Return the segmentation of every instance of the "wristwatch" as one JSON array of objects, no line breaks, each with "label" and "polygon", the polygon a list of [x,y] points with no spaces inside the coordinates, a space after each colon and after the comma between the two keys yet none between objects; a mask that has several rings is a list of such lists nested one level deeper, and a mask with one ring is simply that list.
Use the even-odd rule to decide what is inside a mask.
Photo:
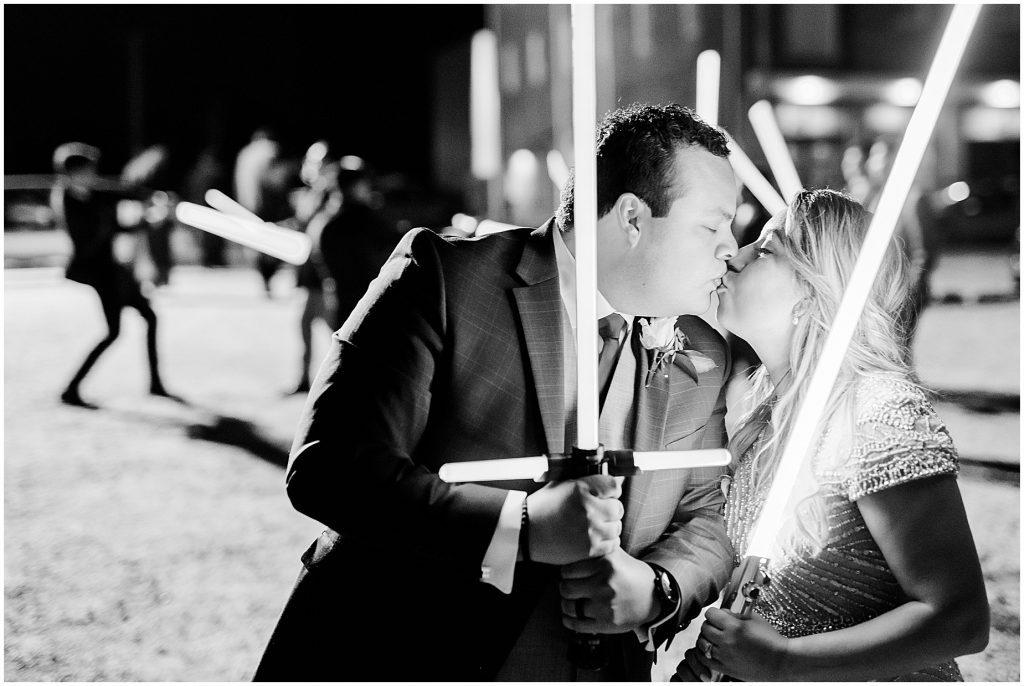
[{"label": "wristwatch", "polygon": [[654,564],[648,563],[654,572],[654,590],[655,596],[661,603],[663,608],[667,611],[675,608],[679,600],[679,594],[671,576],[666,570],[659,566]]}]

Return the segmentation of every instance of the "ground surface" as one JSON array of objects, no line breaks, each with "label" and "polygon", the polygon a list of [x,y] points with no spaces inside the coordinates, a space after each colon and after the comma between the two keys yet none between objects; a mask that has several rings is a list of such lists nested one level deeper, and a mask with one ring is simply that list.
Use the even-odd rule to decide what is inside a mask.
[{"label": "ground surface", "polygon": [[[299,567],[298,557],[321,527],[293,511],[284,494],[281,467],[303,399],[281,395],[296,382],[299,351],[297,324],[301,301],[284,274],[275,282],[276,298],[268,301],[253,271],[176,269],[170,286],[156,295],[166,384],[189,404],[147,397],[142,322],[133,312],[125,314],[121,339],[109,350],[83,388],[83,394],[103,407],[97,412],[62,406],[55,401],[63,383],[103,331],[94,293],[47,270],[5,271],[5,562],[5,679],[23,681],[50,680],[212,681],[249,679]],[[985,653],[960,660],[968,680],[1019,681],[1019,484],[1015,472],[981,469],[963,474],[961,485],[982,559],[993,610],[992,640]],[[1014,304],[967,307],[941,306],[926,311],[917,353],[926,382],[951,388],[1019,394],[1019,306]],[[1019,414],[971,412],[952,402],[943,411],[964,457],[992,457],[1014,466],[1019,462]],[[656,677],[665,678],[676,654],[660,660]],[[672,652],[693,644],[690,636],[681,636]],[[327,348],[323,329],[316,358]]]}]

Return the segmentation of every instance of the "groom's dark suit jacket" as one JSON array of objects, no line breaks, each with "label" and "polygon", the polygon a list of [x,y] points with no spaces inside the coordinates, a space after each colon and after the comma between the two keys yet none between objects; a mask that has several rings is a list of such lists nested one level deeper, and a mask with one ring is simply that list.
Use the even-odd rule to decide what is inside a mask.
[{"label": "groom's dark suit jacket", "polygon": [[[523,229],[470,240],[444,239],[424,229],[406,235],[341,330],[318,375],[301,420],[288,469],[288,494],[297,509],[329,527],[305,554],[302,571],[257,672],[260,680],[477,680],[494,678],[545,585],[557,582],[559,569],[535,563],[518,563],[513,594],[505,595],[480,580],[481,563],[493,535],[507,489],[537,490],[536,482],[449,485],[435,475],[442,463],[562,452],[564,439],[563,314],[550,222],[537,230]],[[625,480],[623,548],[633,556],[662,565],[679,581],[684,599],[681,615],[658,636],[661,642],[716,597],[729,575],[732,554],[721,517],[720,468],[645,474]],[[632,338],[637,357],[634,448],[638,450],[720,448],[725,441],[723,384],[729,365],[725,342],[697,316],[678,320],[694,346],[716,361],[718,367],[697,376],[681,354],[667,376],[660,374],[644,389],[649,354]],[[649,659],[631,632],[612,639],[620,678],[649,679]]]}]

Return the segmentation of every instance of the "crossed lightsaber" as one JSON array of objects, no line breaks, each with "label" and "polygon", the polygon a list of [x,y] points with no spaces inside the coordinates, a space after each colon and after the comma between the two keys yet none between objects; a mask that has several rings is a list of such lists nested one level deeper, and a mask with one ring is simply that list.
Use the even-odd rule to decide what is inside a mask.
[{"label": "crossed lightsaber", "polygon": [[[981,5],[954,6],[918,101],[882,192],[852,273],[809,385],[762,509],[749,540],[746,555],[724,591],[721,606],[748,618],[768,580],[768,562],[803,464],[867,298],[977,18]],[[594,5],[572,4],[573,57],[573,117],[575,162],[575,211],[577,299],[577,321],[578,437],[571,457],[559,455],[445,464],[438,475],[448,482],[532,478],[540,480],[581,476],[579,462],[584,462],[584,473],[634,474],[638,471],[723,465],[729,463],[729,451],[641,452],[602,449],[598,437],[596,277],[596,155],[594,139],[596,104]],[[772,214],[783,211],[802,186],[769,102],[761,101],[749,109],[750,122],[786,199],[774,189],[730,136],[730,161],[738,178]],[[711,125],[717,125],[720,56],[712,50],[698,56],[697,112]],[[598,636],[579,639],[587,650],[574,652],[578,667],[595,667],[585,661],[600,662]]]},{"label": "crossed lightsaber", "polygon": [[240,244],[294,265],[302,265],[308,260],[312,245],[310,238],[304,233],[284,228],[263,220],[243,206],[219,190],[211,189],[206,192],[204,198],[210,207],[188,202],[179,202],[175,209],[175,216],[181,222]]}]

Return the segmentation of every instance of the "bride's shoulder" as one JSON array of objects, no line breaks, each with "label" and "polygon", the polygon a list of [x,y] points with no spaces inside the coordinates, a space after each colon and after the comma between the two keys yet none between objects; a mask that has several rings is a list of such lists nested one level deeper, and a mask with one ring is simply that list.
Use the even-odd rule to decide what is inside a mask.
[{"label": "bride's shoulder", "polygon": [[909,417],[924,414],[933,414],[934,410],[924,389],[906,377],[889,374],[871,373],[860,377],[855,387],[857,424],[873,423],[883,419],[892,419],[900,416]]},{"label": "bride's shoulder", "polygon": [[950,435],[921,387],[908,379],[881,375],[872,375],[860,380],[856,387],[857,417],[851,448],[845,470],[841,472],[847,497],[851,500],[915,479],[958,472],[958,457]]}]

